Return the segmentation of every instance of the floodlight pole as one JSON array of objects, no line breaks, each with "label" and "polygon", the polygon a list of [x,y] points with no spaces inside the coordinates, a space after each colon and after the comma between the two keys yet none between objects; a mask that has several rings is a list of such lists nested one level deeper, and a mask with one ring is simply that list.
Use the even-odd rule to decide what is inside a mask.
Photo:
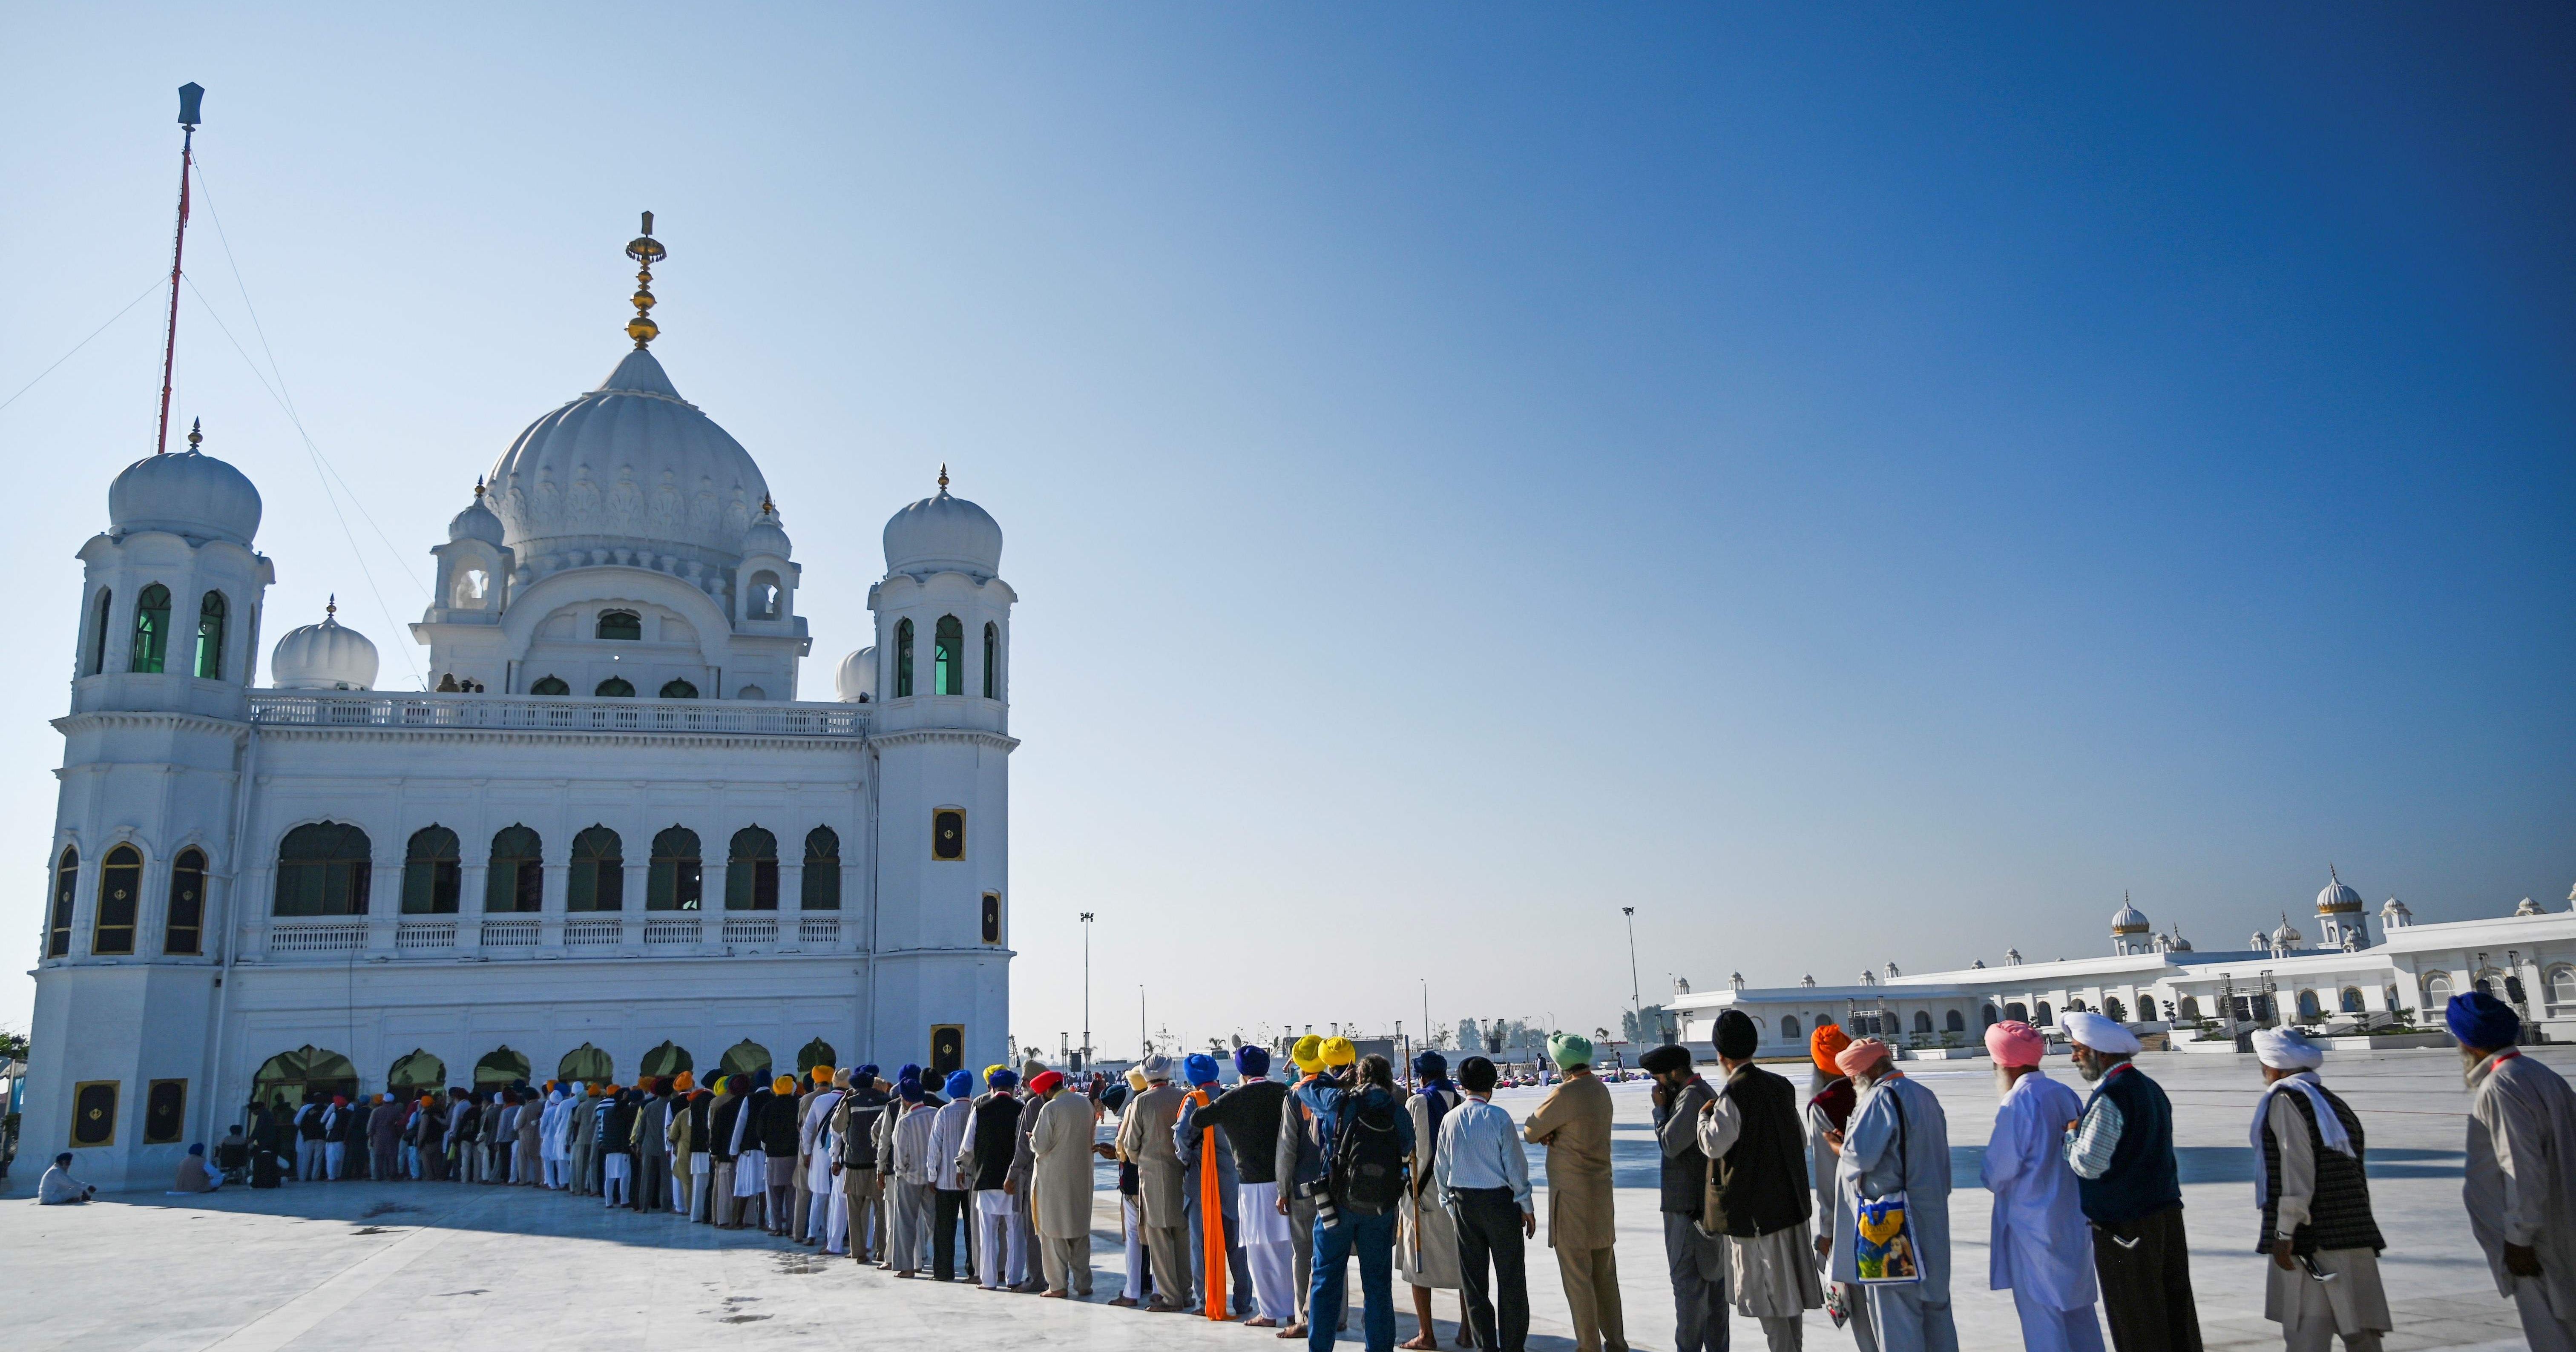
[{"label": "floodlight pole", "polygon": [[1082,1069],[1089,1072],[1094,1058],[1091,1042],[1090,1013],[1090,947],[1092,928],[1095,917],[1094,912],[1084,911],[1079,917],[1084,929],[1084,973]]}]

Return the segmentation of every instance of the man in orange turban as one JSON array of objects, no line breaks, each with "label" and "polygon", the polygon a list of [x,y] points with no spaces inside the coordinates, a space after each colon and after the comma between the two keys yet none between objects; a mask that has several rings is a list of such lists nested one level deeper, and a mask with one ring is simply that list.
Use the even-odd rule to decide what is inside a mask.
[{"label": "man in orange turban", "polygon": [[1852,1039],[1835,1024],[1824,1023],[1815,1028],[1810,1039],[1811,1058],[1819,1074],[1827,1078],[1839,1077],[1842,1073],[1836,1063],[1837,1056],[1851,1044]]},{"label": "man in orange turban", "polygon": [[[1820,1022],[1810,1037],[1810,1054],[1815,1070],[1805,1111],[1810,1175],[1816,1190],[1816,1243],[1820,1255],[1829,1252],[1840,1231],[1849,1230],[1849,1222],[1835,1211],[1835,1177],[1840,1155],[1833,1142],[1845,1130],[1858,1097],[1852,1082],[1838,1066],[1838,1059],[1853,1041],[1837,1024]],[[1865,1288],[1831,1281],[1830,1307],[1853,1314],[1855,1331],[1866,1329]]]}]

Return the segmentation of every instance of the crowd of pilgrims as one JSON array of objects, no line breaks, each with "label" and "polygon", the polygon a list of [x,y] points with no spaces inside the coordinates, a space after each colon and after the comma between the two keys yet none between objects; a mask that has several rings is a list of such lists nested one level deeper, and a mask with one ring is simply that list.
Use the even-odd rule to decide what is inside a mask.
[{"label": "crowd of pilgrims", "polygon": [[[538,1186],[727,1229],[752,1228],[892,1273],[1065,1299],[1091,1298],[1094,1159],[1115,1161],[1125,1265],[1115,1305],[1234,1319],[1324,1352],[1347,1325],[1347,1267],[1358,1262],[1362,1332],[1370,1352],[1395,1347],[1394,1276],[1411,1286],[1416,1349],[1438,1348],[1433,1291],[1459,1292],[1458,1347],[1522,1352],[1530,1320],[1523,1247],[1539,1224],[1524,1142],[1545,1147],[1549,1242],[1580,1352],[1626,1348],[1615,1255],[1611,1099],[1586,1038],[1558,1033],[1547,1048],[1562,1077],[1523,1121],[1491,1103],[1498,1072],[1487,1058],[1420,1053],[1409,1093],[1387,1062],[1338,1037],[1297,1042],[1294,1077],[1272,1078],[1265,1048],[1238,1048],[1230,1087],[1212,1056],[1151,1057],[1117,1081],[1076,1082],[1035,1062],[925,1079],[917,1066],[724,1076],[701,1088],[688,1073],[629,1086],[571,1083],[360,1104],[312,1100],[289,1116],[261,1112],[226,1145],[311,1179],[357,1176]],[[1746,1015],[1726,1010],[1715,1023],[1716,1084],[1680,1045],[1649,1051],[1663,1236],[1680,1352],[1725,1352],[1730,1314],[1757,1321],[1772,1352],[1802,1347],[1806,1312],[1820,1310],[1864,1352],[1951,1350],[1950,1140],[1940,1099],[1900,1071],[1887,1044],[1819,1026],[1805,1089],[1753,1062],[1759,1034]],[[2043,1072],[2043,1034],[2015,1020],[1986,1031],[2001,1106],[1981,1167],[1992,1201],[1989,1285],[2012,1292],[2025,1345],[2036,1352],[2100,1352],[2104,1321],[2119,1352],[2195,1352],[2200,1347],[2168,1097],[2132,1060],[2140,1041],[2117,1021],[2082,1011],[2063,1020],[2088,1097]],[[2269,1317],[2293,1352],[2375,1352],[2390,1326],[2359,1117],[2320,1080],[2322,1050],[2288,1027],[2253,1034],[2265,1089],[2250,1127]],[[2576,1352],[2576,1091],[2516,1048],[2522,1029],[2510,1006],[2473,991],[2447,1010],[2471,1093],[2466,1190],[2472,1228],[2535,1350]]]}]

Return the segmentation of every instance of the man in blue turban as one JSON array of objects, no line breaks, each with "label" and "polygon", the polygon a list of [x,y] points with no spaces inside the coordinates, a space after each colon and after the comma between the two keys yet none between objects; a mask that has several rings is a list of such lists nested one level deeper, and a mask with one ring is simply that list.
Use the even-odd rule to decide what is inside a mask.
[{"label": "man in blue turban", "polygon": [[1300,1293],[1294,1285],[1294,1232],[1290,1216],[1279,1208],[1280,1183],[1277,1160],[1281,1113],[1289,1088],[1268,1078],[1273,1059],[1267,1047],[1249,1043],[1235,1049],[1233,1059],[1239,1082],[1204,1106],[1190,1104],[1188,1124],[1199,1132],[1214,1126],[1226,1144],[1235,1182],[1228,1218],[1243,1266],[1237,1270],[1237,1289],[1245,1294],[1238,1304],[1252,1313],[1245,1325],[1260,1328],[1286,1327],[1294,1322]]},{"label": "man in blue turban", "polygon": [[968,1148],[973,1118],[974,1077],[962,1069],[948,1074],[944,1086],[948,1101],[939,1108],[932,1127],[929,1161],[935,1190],[932,1226],[933,1279],[944,1282],[958,1279],[957,1249],[961,1226],[966,1231],[966,1275],[973,1276],[973,1240],[970,1214],[972,1186],[959,1161]]},{"label": "man in blue turban", "polygon": [[1195,1115],[1219,1102],[1227,1092],[1220,1083],[1220,1065],[1211,1054],[1192,1053],[1183,1060],[1184,1079],[1191,1085],[1173,1129],[1174,1144],[1182,1167],[1182,1186],[1187,1222],[1193,1310],[1206,1310],[1210,1297],[1204,1224],[1206,1186],[1200,1172],[1204,1164],[1206,1137],[1214,1134],[1221,1216],[1230,1277],[1228,1313],[1240,1316],[1250,1301],[1251,1279],[1241,1238],[1239,1201],[1240,1175],[1237,1157],[1223,1128],[1201,1124]]},{"label": "man in blue turban", "polygon": [[1016,1199],[1007,1185],[1018,1145],[1024,1104],[1013,1091],[1020,1081],[1017,1072],[996,1064],[985,1072],[986,1092],[972,1100],[972,1121],[966,1142],[962,1172],[973,1198],[972,1232],[976,1239],[975,1271],[981,1287],[997,1291],[1025,1280],[1029,1256],[1018,1220]]},{"label": "man in blue turban", "polygon": [[2531,1349],[2576,1349],[2576,1168],[2576,1094],[2557,1072],[2518,1051],[2522,1022],[2510,1005],[2479,989],[2452,998],[2445,1011],[2446,1026],[2459,1043],[2471,1101],[2467,1124],[2465,1201],[2473,1233],[2487,1257],[2500,1294],[2514,1300]]},{"label": "man in blue turban", "polygon": [[1458,1292],[1461,1337],[1471,1336],[1456,1224],[1434,1184],[1438,1136],[1447,1113],[1464,1102],[1464,1094],[1448,1079],[1448,1061],[1438,1050],[1424,1049],[1411,1062],[1418,1088],[1406,1101],[1414,1139],[1408,1187],[1399,1201],[1399,1237],[1394,1249],[1396,1273],[1410,1288],[1418,1332],[1416,1346],[1437,1346],[1433,1290]]}]

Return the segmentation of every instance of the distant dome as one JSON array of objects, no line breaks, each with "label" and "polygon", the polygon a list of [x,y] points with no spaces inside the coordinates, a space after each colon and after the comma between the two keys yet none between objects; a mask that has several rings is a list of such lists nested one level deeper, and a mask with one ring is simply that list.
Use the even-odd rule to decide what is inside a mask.
[{"label": "distant dome", "polygon": [[372,642],[359,633],[336,622],[334,602],[322,623],[297,627],[281,637],[273,649],[270,666],[275,687],[282,689],[327,690],[370,690],[379,668],[378,654]]},{"label": "distant dome", "polygon": [[2271,943],[2283,947],[2297,947],[2304,943],[2304,934],[2284,917],[2281,925],[2270,936]]},{"label": "distant dome", "polygon": [[2152,929],[2148,918],[2130,903],[2125,893],[2123,905],[2111,919],[2111,934],[2115,936],[2149,933]]},{"label": "distant dome", "polygon": [[972,502],[952,496],[946,489],[947,477],[943,467],[938,494],[904,507],[887,523],[882,535],[888,573],[920,573],[954,570],[982,577],[996,576],[1003,542],[1001,529],[989,514]]},{"label": "distant dome", "polygon": [[2383,904],[2380,910],[2382,916],[2397,916],[2402,917],[2411,916],[2411,910],[2402,903],[2398,898],[2391,896]]},{"label": "distant dome", "polygon": [[2359,913],[2365,908],[2363,898],[2353,889],[2341,883],[2330,865],[2330,884],[2316,895],[2316,912],[2321,915],[2346,912]]},{"label": "distant dome", "polygon": [[839,701],[852,703],[875,699],[876,679],[876,649],[871,645],[851,653],[842,660],[835,672],[835,690]]},{"label": "distant dome", "polygon": [[491,506],[505,524],[507,541],[525,560],[573,550],[637,548],[718,564],[737,562],[754,515],[769,490],[748,451],[697,408],[682,399],[650,352],[630,351],[600,387],[535,420],[489,472]]},{"label": "distant dome", "polygon": [[483,485],[478,482],[474,501],[451,521],[447,535],[451,542],[470,539],[482,541],[497,547],[504,545],[505,527],[498,515],[487,505]]},{"label": "distant dome", "polygon": [[158,454],[136,461],[121,472],[111,484],[109,507],[113,532],[163,531],[199,539],[225,540],[248,548],[262,519],[262,498],[247,477],[228,463],[199,451],[200,433],[192,427],[187,450],[173,454]]}]

